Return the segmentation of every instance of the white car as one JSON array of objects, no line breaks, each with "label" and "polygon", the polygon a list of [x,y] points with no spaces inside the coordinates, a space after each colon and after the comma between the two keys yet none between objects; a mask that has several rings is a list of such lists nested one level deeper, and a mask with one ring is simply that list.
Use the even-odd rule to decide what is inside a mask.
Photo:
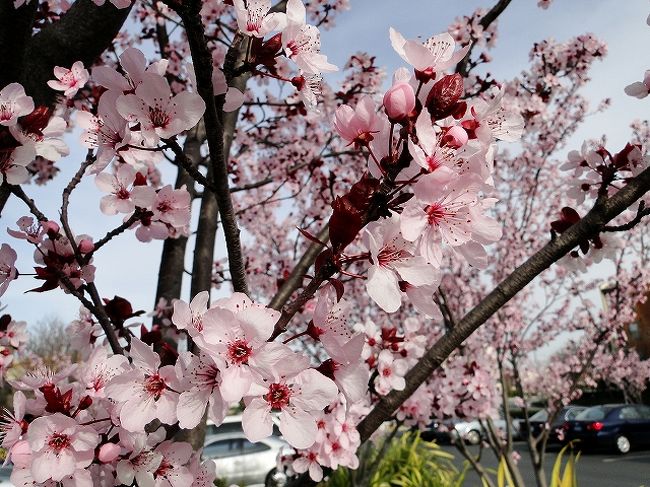
[{"label": "white car", "polygon": [[[213,421],[209,420],[207,421],[206,432],[206,439],[216,435],[235,432],[239,433],[243,433],[242,418],[241,414],[236,415],[230,415],[224,418],[224,420],[218,427]],[[274,424],[273,431],[273,435],[277,436],[281,436],[278,426],[279,424],[278,414],[273,412],[271,416]]]},{"label": "white car", "polygon": [[250,442],[242,432],[230,432],[207,437],[203,451],[203,457],[212,460],[216,466],[217,478],[226,480],[228,484],[242,484],[246,485],[257,484],[272,487],[284,485],[286,478],[282,472],[278,472],[276,468],[278,455],[282,452],[287,452],[292,449],[285,441],[275,435],[255,443]]}]

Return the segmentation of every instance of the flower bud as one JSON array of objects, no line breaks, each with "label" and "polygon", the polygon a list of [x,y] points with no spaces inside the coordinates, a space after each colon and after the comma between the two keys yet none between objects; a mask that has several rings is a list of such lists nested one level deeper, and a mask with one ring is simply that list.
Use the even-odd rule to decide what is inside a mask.
[{"label": "flower bud", "polygon": [[106,443],[101,446],[98,453],[98,459],[103,463],[109,463],[116,459],[120,454],[121,450],[120,446],[114,443]]},{"label": "flower bud", "polygon": [[452,148],[457,149],[461,147],[467,143],[468,139],[468,135],[464,128],[460,126],[452,126],[444,135],[442,140],[444,145]]},{"label": "flower bud", "polygon": [[43,223],[42,222],[42,227],[50,238],[54,238],[59,233],[60,227],[55,221],[50,220]]},{"label": "flower bud", "polygon": [[93,251],[95,247],[93,242],[91,239],[83,238],[85,239],[81,239],[78,245],[79,251],[83,254],[87,254]]},{"label": "flower bud", "polygon": [[444,76],[434,84],[426,100],[426,106],[429,112],[435,120],[440,120],[445,118],[453,113],[456,105],[459,101],[463,94],[464,89],[464,85],[463,77],[457,73]]},{"label": "flower bud", "polygon": [[410,84],[403,82],[398,82],[389,89],[384,96],[383,101],[384,107],[389,119],[392,121],[399,121],[408,117],[414,109],[416,105],[416,100],[414,91]]}]

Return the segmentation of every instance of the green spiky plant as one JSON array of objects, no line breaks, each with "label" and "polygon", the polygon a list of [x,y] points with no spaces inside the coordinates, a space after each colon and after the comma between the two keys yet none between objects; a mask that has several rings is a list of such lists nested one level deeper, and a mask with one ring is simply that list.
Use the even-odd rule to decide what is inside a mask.
[{"label": "green spiky plant", "polygon": [[379,447],[371,444],[364,445],[359,453],[360,468],[353,470],[341,468],[332,473],[326,482],[321,483],[319,487],[458,487],[463,484],[464,472],[459,472],[452,463],[453,455],[445,452],[436,444],[424,441],[420,438],[419,433],[409,432],[395,438],[396,430],[378,443]]}]

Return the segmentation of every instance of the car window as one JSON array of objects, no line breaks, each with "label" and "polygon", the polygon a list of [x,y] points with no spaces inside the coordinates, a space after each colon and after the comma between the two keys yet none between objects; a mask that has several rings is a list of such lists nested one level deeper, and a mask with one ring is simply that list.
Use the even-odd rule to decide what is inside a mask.
[{"label": "car window", "polygon": [[577,415],[579,414],[585,410],[585,408],[572,408],[567,411],[565,417],[567,420],[571,420],[576,419]]},{"label": "car window", "polygon": [[237,421],[232,422],[224,423],[218,426],[213,424],[207,426],[206,435],[212,435],[228,433],[239,432],[243,432],[242,422]]},{"label": "car window", "polygon": [[611,409],[600,406],[596,406],[587,409],[578,414],[576,417],[577,420],[586,421],[600,421],[604,419]]},{"label": "car window", "polygon": [[242,446],[242,439],[238,438],[233,439],[219,440],[204,447],[203,454],[205,458],[221,458],[241,454]]},{"label": "car window", "polygon": [[639,412],[636,407],[630,406],[628,407],[623,407],[619,412],[619,418],[622,419],[641,419],[641,416]]},{"label": "car window", "polygon": [[253,443],[245,439],[243,441],[243,454],[248,454],[271,450],[269,446],[265,444],[260,442],[256,443]]},{"label": "car window", "polygon": [[[234,421],[232,422],[224,423],[218,426],[213,424],[207,425],[206,434],[207,437],[211,436],[224,434],[231,433],[243,433],[243,427],[241,421]],[[274,422],[273,427],[273,435],[278,437],[282,435],[278,427]]]},{"label": "car window", "polygon": [[642,419],[650,419],[650,407],[644,405],[640,405],[636,407],[638,408],[637,409]]}]

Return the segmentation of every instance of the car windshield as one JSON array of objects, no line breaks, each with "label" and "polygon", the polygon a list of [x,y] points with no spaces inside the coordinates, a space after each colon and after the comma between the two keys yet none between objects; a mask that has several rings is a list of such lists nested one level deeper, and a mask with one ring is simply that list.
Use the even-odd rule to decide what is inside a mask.
[{"label": "car windshield", "polygon": [[585,421],[598,421],[603,420],[606,416],[612,409],[611,407],[597,406],[586,409],[576,416],[576,420]]},{"label": "car windshield", "polygon": [[548,414],[546,410],[541,410],[536,413],[530,417],[530,421],[541,422],[545,422],[548,418]]}]

